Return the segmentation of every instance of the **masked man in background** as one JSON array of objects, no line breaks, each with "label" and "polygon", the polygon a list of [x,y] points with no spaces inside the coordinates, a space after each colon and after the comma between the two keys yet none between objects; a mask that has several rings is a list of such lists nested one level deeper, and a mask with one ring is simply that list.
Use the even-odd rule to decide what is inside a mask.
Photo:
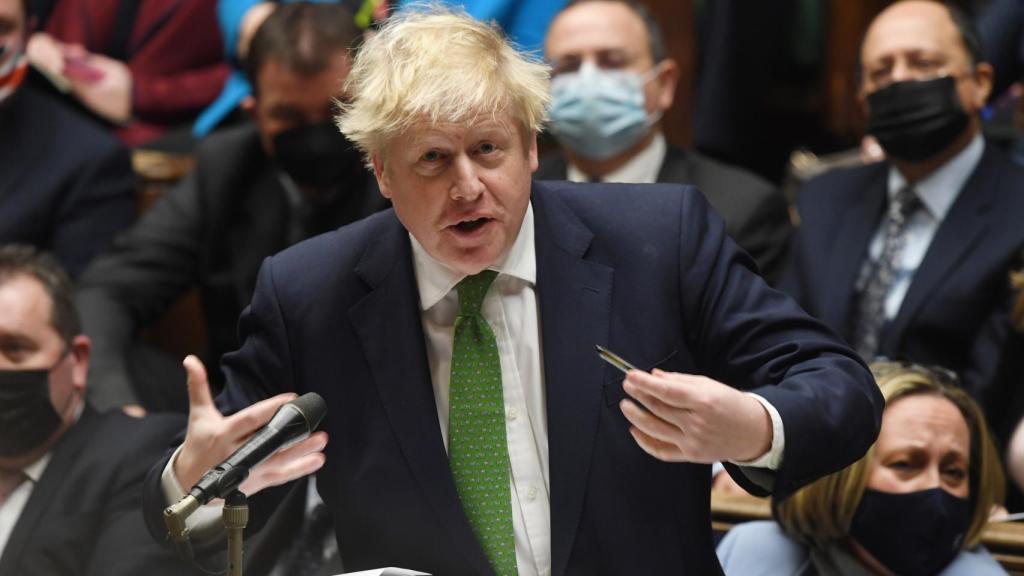
[{"label": "masked man in background", "polygon": [[747,171],[668,145],[662,131],[661,116],[672,106],[679,75],[678,64],[667,56],[659,27],[647,10],[633,0],[587,0],[571,2],[553,20],[545,41],[545,57],[553,66],[550,127],[563,149],[541,158],[537,179],[639,183],[689,183],[701,189],[714,209],[725,218],[728,234],[753,257],[766,278],[774,281],[782,270],[791,229],[786,204],[780,192],[768,182]]},{"label": "masked man in background", "polygon": [[349,48],[359,36],[349,12],[338,5],[298,3],[280,7],[260,28],[252,42],[247,65],[256,91],[251,107],[255,123],[217,133],[200,145],[195,171],[169,193],[84,276],[79,296],[87,332],[94,338],[96,355],[93,373],[101,384],[90,397],[97,406],[141,405],[147,409],[185,409],[185,390],[180,385],[180,363],[168,362],[170,369],[153,369],[157,364],[132,341],[136,330],[159,317],[189,288],[200,287],[208,341],[205,357],[214,367],[223,353],[237,347],[235,328],[237,317],[250,298],[262,259],[300,240],[362,218],[386,205],[357,153],[330,123],[334,104],[350,65]]},{"label": "masked man in background", "polygon": [[863,167],[836,170],[809,182],[798,198],[801,221],[783,286],[809,311],[845,337],[866,359],[883,356],[945,366],[959,373],[964,384],[980,401],[995,429],[1006,428],[1007,416],[1002,413],[1004,387],[994,384],[1008,329],[1009,289],[1008,276],[1024,243],[1024,230],[1018,221],[1024,212],[1024,172],[982,138],[979,114],[991,90],[993,69],[979,59],[981,46],[971,23],[956,9],[937,2],[914,0],[897,3],[884,11],[871,23],[861,48],[861,98],[867,113],[867,130],[881,144],[889,161]]},{"label": "masked man in background", "polygon": [[117,410],[99,414],[84,402],[90,354],[90,339],[82,334],[69,279],[53,258],[28,246],[0,245],[0,574],[23,576],[126,576],[144,573],[153,576],[200,574],[148,539],[141,514],[141,484],[148,468],[161,455],[184,419],[177,415],[156,415],[137,420]]}]

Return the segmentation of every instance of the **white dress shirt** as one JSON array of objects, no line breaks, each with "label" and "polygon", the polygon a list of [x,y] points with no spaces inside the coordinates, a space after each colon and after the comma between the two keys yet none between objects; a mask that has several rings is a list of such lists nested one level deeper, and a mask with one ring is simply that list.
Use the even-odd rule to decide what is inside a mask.
[{"label": "white dress shirt", "polygon": [[[664,135],[659,130],[650,144],[619,168],[602,177],[600,181],[619,183],[655,183],[667,153],[667,144]],[[591,178],[570,162],[567,167],[567,180],[575,182],[589,182]]]},{"label": "white dress shirt", "polygon": [[14,528],[29,499],[34,488],[41,478],[53,454],[48,452],[40,458],[22,470],[26,478],[8,497],[0,509],[0,556],[1,558]]},{"label": "white dress shirt", "polygon": [[[896,317],[916,271],[922,262],[937,231],[949,210],[959,195],[964,185],[980,161],[985,147],[983,137],[978,133],[967,147],[932,173],[913,185],[923,208],[916,211],[909,217],[905,230],[905,243],[898,262],[894,263],[893,269],[894,279],[884,304],[885,317],[887,321]],[[888,194],[890,201],[908,183],[896,167],[891,167],[888,176]],[[869,248],[870,258],[874,261],[880,257],[884,240],[883,225],[875,233]]]}]

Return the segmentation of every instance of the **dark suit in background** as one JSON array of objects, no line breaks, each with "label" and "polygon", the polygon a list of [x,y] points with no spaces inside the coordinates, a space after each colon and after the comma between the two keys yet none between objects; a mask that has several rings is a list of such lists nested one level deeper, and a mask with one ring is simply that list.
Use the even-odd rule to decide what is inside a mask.
[{"label": "dark suit in background", "polygon": [[[993,385],[1009,330],[1008,311],[1011,297],[1007,273],[1015,267],[1024,239],[1020,218],[1024,211],[1024,172],[990,144],[936,232],[895,317],[883,328],[877,353],[892,358],[906,358],[920,363],[941,365],[959,373],[965,385],[982,404],[991,424],[997,429],[1005,423],[1003,395],[1011,390]],[[792,247],[792,263],[781,286],[809,311],[850,341],[856,302],[855,283],[886,206],[888,162],[830,172],[808,182],[799,199],[801,222]]]},{"label": "dark suit in background", "polygon": [[[657,177],[657,183],[692,184],[701,190],[710,204],[725,220],[727,233],[755,260],[764,276],[771,282],[777,280],[785,266],[787,246],[792,229],[786,203],[779,190],[767,181],[745,170],[719,162],[698,153],[669,146]],[[542,157],[536,176],[538,180],[564,180],[567,176],[567,165],[564,156],[557,151]]]},{"label": "dark suit in background", "polygon": [[[711,212],[695,188],[678,186],[592,185],[533,182],[532,199],[535,221],[536,287],[549,440],[552,572],[555,576],[606,574],[720,574],[711,536],[709,502],[710,469],[707,465],[661,462],[643,452],[628,432],[629,425],[617,404],[624,398],[622,375],[596,357],[594,344],[605,344],[642,367],[700,374],[760,393],[778,410],[785,425],[786,458],[766,482],[779,497],[858,458],[876,436],[883,403],[861,361],[818,323],[752,271],[753,263],[726,237],[721,219]],[[218,402],[228,412],[280,391],[318,392],[328,401],[326,466],[318,474],[318,491],[334,514],[341,555],[348,571],[395,564],[446,576],[492,572],[462,510],[442,440],[427,358],[409,236],[391,210],[310,240],[265,261],[251,302],[239,323],[243,346],[223,361],[228,383]],[[159,513],[164,506],[159,479],[166,460],[152,470],[145,490],[147,522],[156,538],[166,533]],[[251,498],[257,525],[281,490],[271,489]],[[757,489],[743,474],[735,472],[746,486]]]},{"label": "dark suit in background", "polygon": [[0,576],[177,576],[199,574],[175,557],[171,551],[154,543],[145,531],[141,510],[141,485],[148,469],[165,450],[167,443],[184,424],[184,417],[164,415],[135,419],[118,412],[100,414],[86,407],[79,421],[66,432],[51,451],[51,459],[17,520],[0,560]]},{"label": "dark suit in background", "polygon": [[[248,125],[217,133],[200,144],[195,170],[162,199],[83,276],[78,300],[86,333],[93,339],[94,348],[91,401],[102,408],[132,403],[138,393],[144,405],[157,409],[184,409],[186,403],[180,359],[168,362],[165,370],[128,365],[130,356],[141,348],[133,345],[134,331],[160,317],[188,288],[199,287],[209,347],[202,356],[208,365],[216,366],[222,354],[237,347],[236,326],[238,316],[250,299],[261,260],[296,241],[290,235],[302,238],[324,232],[370,214],[386,205],[369,173],[361,168],[348,179],[349,187],[303,216],[294,215],[277,169],[261,147],[256,127]],[[146,389],[132,390],[131,380],[144,383]],[[222,380],[218,370],[211,370],[212,381]],[[146,355],[143,363],[162,364]]]},{"label": "dark suit in background", "polygon": [[0,109],[0,243],[23,243],[53,252],[67,272],[74,278],[80,274],[92,258],[107,249],[117,234],[131,225],[135,217],[134,179],[129,152],[114,137],[27,82]]}]

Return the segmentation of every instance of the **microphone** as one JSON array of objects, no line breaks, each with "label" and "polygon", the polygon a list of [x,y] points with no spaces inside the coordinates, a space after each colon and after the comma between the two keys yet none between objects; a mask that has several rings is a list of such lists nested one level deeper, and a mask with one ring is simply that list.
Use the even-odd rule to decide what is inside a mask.
[{"label": "microphone", "polygon": [[250,470],[276,452],[307,438],[319,425],[326,412],[326,403],[318,393],[309,392],[282,406],[265,426],[259,430],[237,450],[223,462],[205,473],[189,492],[189,496],[194,497],[200,506],[216,498],[224,498],[236,490],[241,483],[248,477]]}]

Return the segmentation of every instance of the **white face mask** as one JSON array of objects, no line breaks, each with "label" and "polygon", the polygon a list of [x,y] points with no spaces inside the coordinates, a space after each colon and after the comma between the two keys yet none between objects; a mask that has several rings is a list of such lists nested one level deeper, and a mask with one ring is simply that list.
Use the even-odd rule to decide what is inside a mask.
[{"label": "white face mask", "polygon": [[28,68],[28,62],[22,43],[11,38],[0,45],[0,104],[8,100],[21,84],[26,76]]},{"label": "white face mask", "polygon": [[581,156],[598,160],[610,158],[625,151],[638,142],[661,117],[661,110],[648,116],[645,105],[644,85],[657,76],[657,66],[643,75],[627,70],[602,70],[589,61],[583,63],[578,71],[560,74],[551,81],[552,102],[549,114],[551,131],[566,146]]}]

